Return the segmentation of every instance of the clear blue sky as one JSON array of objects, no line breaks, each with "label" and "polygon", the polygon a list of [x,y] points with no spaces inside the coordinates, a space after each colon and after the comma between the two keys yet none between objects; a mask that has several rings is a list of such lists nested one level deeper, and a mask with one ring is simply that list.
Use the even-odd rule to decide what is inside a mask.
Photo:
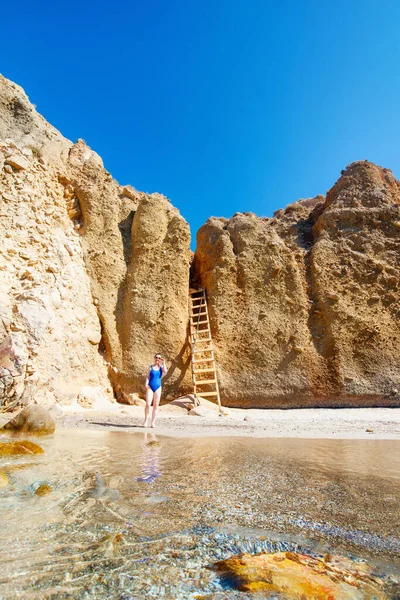
[{"label": "clear blue sky", "polygon": [[72,0],[65,3],[20,0],[17,4],[7,3],[1,8],[0,69],[4,75],[22,85],[39,111],[71,141],[81,137],[103,157],[105,166],[121,184],[132,183],[137,189],[165,193],[191,224],[192,236],[210,215],[230,216],[237,211],[252,211],[261,216],[271,216],[273,211],[300,198],[326,192],[349,162],[366,158],[391,169],[400,178],[400,0],[298,0],[294,1],[248,0],[135,0],[104,3]]}]

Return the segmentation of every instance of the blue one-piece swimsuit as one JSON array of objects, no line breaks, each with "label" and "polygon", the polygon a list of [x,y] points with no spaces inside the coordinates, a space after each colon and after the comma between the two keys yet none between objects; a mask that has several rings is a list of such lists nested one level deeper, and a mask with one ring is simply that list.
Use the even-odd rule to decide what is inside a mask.
[{"label": "blue one-piece swimsuit", "polygon": [[151,366],[149,374],[149,385],[153,392],[157,391],[161,386],[162,374],[163,374],[162,367],[159,367],[159,369],[155,369]]}]

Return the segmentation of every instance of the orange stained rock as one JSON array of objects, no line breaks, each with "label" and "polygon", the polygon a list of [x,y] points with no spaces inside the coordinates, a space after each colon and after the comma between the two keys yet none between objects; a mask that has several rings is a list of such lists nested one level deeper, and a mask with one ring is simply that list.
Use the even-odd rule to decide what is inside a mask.
[{"label": "orange stained rock", "polygon": [[0,457],[17,455],[24,454],[41,454],[45,451],[38,445],[28,440],[23,440],[21,441],[4,442],[0,443]]},{"label": "orange stained rock", "polygon": [[6,488],[9,483],[9,479],[6,473],[1,469],[0,470],[0,489]]},{"label": "orange stained rock", "polygon": [[42,484],[36,489],[35,494],[35,495],[39,496],[43,496],[48,494],[52,492],[53,491],[52,487],[46,484]]},{"label": "orange stained rock", "polygon": [[369,567],[364,563],[353,562],[343,557],[335,556],[330,556],[320,559],[305,555],[287,552],[283,553],[250,555],[246,554],[235,556],[216,564],[219,571],[232,578],[239,590],[250,592],[277,592],[284,593],[286,598],[293,600],[302,600],[309,597],[318,600],[384,600],[386,596],[382,588],[382,581],[371,576]]}]

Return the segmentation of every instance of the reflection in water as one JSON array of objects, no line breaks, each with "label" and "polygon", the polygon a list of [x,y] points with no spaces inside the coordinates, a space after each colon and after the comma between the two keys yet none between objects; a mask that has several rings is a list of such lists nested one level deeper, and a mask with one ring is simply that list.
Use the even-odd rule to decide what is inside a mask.
[{"label": "reflection in water", "polygon": [[[243,593],[230,590],[227,597],[216,575],[208,566],[239,552],[280,552],[337,553],[365,560],[385,579],[389,598],[399,593],[396,580],[400,575],[397,565],[400,554],[400,468],[399,443],[390,441],[297,440],[226,438],[175,439],[140,433],[89,431],[60,431],[41,442],[46,452],[36,457],[8,457],[1,466],[11,483],[0,491],[0,598],[90,598],[109,599],[148,598],[185,599],[203,595],[215,599],[247,598]],[[40,497],[33,493],[40,483],[52,486],[53,493]]]},{"label": "reflection in water", "polygon": [[159,451],[160,453],[159,443],[155,434],[148,434],[147,431],[144,435],[144,439],[143,456],[140,464],[142,471],[142,476],[136,478],[136,481],[140,482],[153,483],[157,478],[161,476],[161,472],[159,469]]}]

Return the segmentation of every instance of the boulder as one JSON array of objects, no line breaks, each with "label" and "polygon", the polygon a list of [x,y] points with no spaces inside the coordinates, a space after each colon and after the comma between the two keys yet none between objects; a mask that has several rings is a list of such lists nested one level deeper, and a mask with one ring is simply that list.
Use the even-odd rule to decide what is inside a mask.
[{"label": "boulder", "polygon": [[38,445],[28,440],[22,440],[20,441],[4,442],[0,442],[0,457],[14,456],[21,455],[32,455],[41,454],[45,451]]},{"label": "boulder", "polygon": [[29,405],[23,409],[13,418],[0,429],[3,431],[17,433],[27,433],[37,435],[46,435],[54,433],[55,429],[55,422],[53,418],[45,408],[37,405]]},{"label": "boulder", "polygon": [[350,598],[357,600],[386,600],[387,597],[383,590],[383,581],[371,575],[371,570],[366,563],[351,561],[344,557],[327,555],[324,559],[316,558],[308,555],[288,552],[252,555],[244,554],[232,557],[217,563],[215,567],[224,577],[232,582],[232,586],[244,592],[260,592],[266,594],[282,594],[289,600],[297,600],[301,598],[309,598],[315,600],[346,600]]}]

